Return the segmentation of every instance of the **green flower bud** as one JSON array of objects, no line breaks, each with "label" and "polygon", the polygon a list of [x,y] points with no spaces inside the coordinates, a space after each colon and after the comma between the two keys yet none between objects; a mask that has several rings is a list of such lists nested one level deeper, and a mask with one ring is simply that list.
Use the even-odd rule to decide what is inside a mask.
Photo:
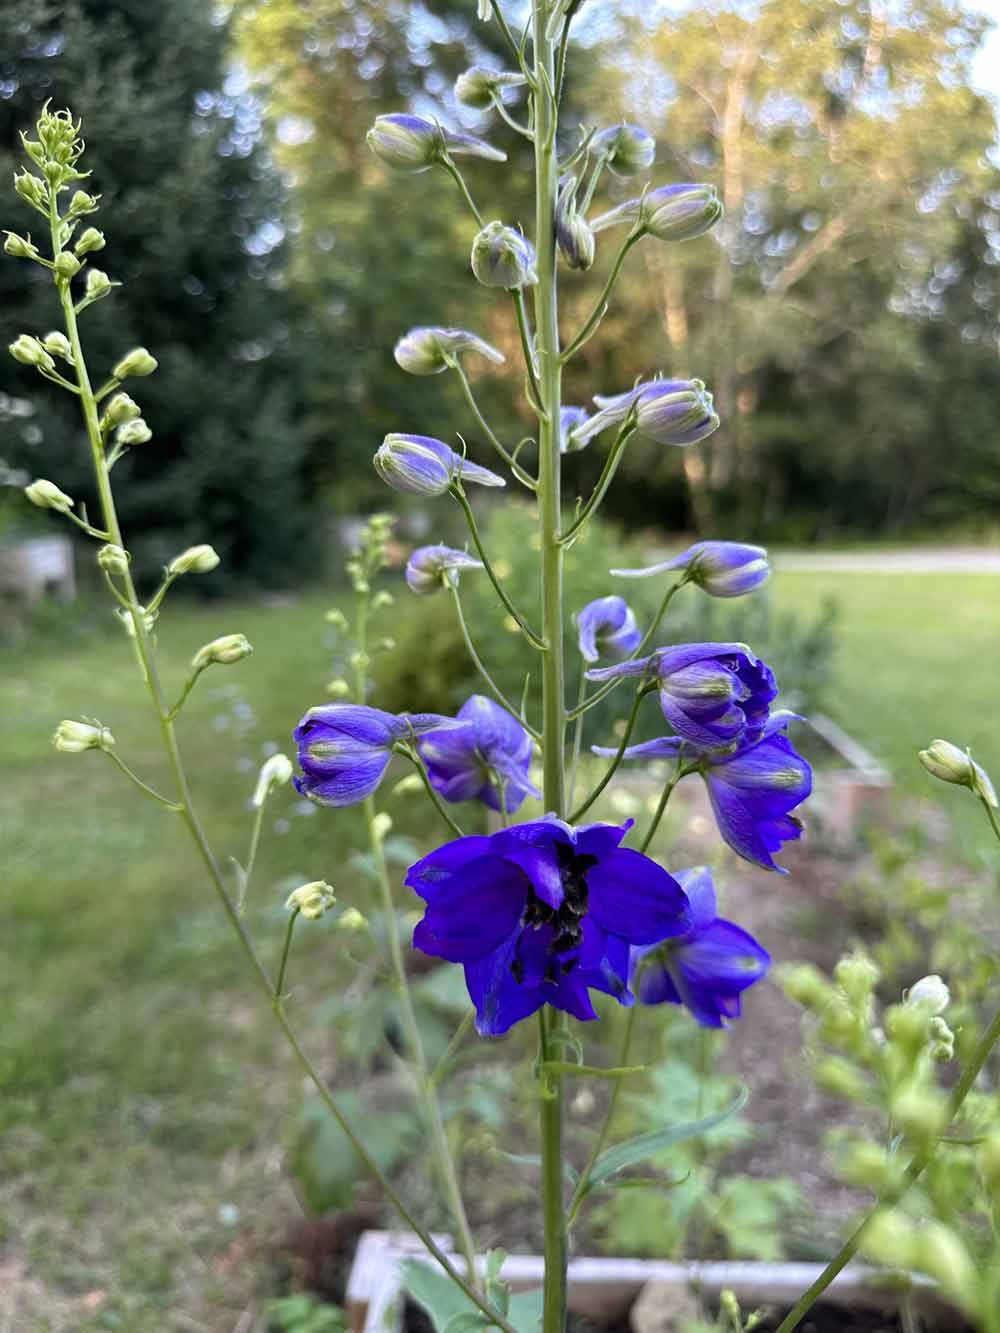
[{"label": "green flower bud", "polygon": [[930,1221],[917,1231],[913,1261],[913,1266],[936,1280],[947,1293],[966,1309],[978,1285],[976,1267],[963,1242],[954,1231],[937,1221]]},{"label": "green flower bud", "polygon": [[411,795],[422,794],[424,790],[423,780],[415,773],[406,776],[394,785],[390,794],[395,797],[402,797]]},{"label": "green flower bud", "polygon": [[201,670],[212,664],[234,664],[249,656],[253,650],[245,635],[238,633],[220,637],[202,646],[191,660],[191,667],[196,670]]},{"label": "green flower bud", "polygon": [[261,767],[252,800],[253,807],[260,809],[272,790],[285,785],[291,780],[293,773],[292,763],[286,755],[280,753],[271,756]]},{"label": "green flower bud", "polygon": [[372,609],[377,610],[391,607],[395,604],[395,600],[392,594],[386,590],[380,590],[375,595],[372,601]]},{"label": "green flower bud", "polygon": [[47,187],[44,181],[28,171],[14,175],[15,191],[28,202],[37,207],[44,207],[47,200]]},{"label": "green flower bud", "polygon": [[966,787],[993,808],[998,808],[998,801],[991,779],[984,769],[972,759],[968,751],[963,751],[950,742],[936,738],[927,749],[919,752],[920,762],[931,775],[942,781]]},{"label": "green flower bud", "polygon": [[72,360],[72,349],[69,339],[61,331],[52,331],[46,335],[42,342],[45,349],[50,353],[68,360]]},{"label": "green flower bud", "polygon": [[54,265],[56,276],[67,281],[75,277],[82,267],[80,260],[75,255],[68,251],[64,251],[57,256]]},{"label": "green flower bud", "polygon": [[30,335],[22,334],[7,348],[12,357],[21,364],[32,365],[51,371],[54,367],[54,361],[38,339]]},{"label": "green flower bud", "polygon": [[858,1101],[865,1101],[869,1092],[869,1086],[863,1075],[847,1061],[835,1056],[827,1056],[816,1065],[815,1082],[822,1089],[847,1100]]},{"label": "green flower bud", "polygon": [[790,998],[804,1007],[814,1012],[819,1012],[829,1005],[833,996],[833,990],[827,978],[812,964],[797,964],[779,968],[777,974],[779,983]]},{"label": "green flower bud", "polygon": [[103,233],[94,227],[89,227],[81,233],[74,247],[75,252],[78,256],[82,256],[89,252],[98,251],[105,247],[106,241]]},{"label": "green flower bud", "polygon": [[474,66],[460,75],[456,81],[454,88],[456,99],[462,104],[480,110],[487,110],[492,104],[495,96],[499,98],[504,88],[521,86],[528,82],[523,74],[497,71],[478,66]]},{"label": "green flower bud", "polygon": [[[135,639],[135,623],[131,612],[125,608],[117,608],[116,613],[128,638]],[[147,634],[152,632],[158,617],[158,611],[147,611],[145,607],[139,606],[137,610],[142,619],[143,627]]]},{"label": "green flower bud", "polygon": [[348,682],[342,678],[335,678],[328,682],[325,688],[325,692],[329,697],[337,699],[345,699],[350,697],[352,691]]},{"label": "green flower bud", "polygon": [[861,1247],[868,1256],[887,1266],[907,1269],[913,1266],[916,1252],[916,1229],[911,1221],[898,1209],[885,1209],[876,1213],[862,1234]]},{"label": "green flower bud", "polygon": [[113,544],[108,544],[100,548],[97,557],[97,561],[101,569],[110,575],[124,575],[129,569],[131,557],[128,552],[120,546]]},{"label": "green flower bud", "polygon": [[521,232],[498,221],[491,221],[475,237],[471,253],[471,266],[478,281],[484,285],[512,290],[537,284],[538,278],[534,248]]},{"label": "green flower bud", "polygon": [[24,493],[31,503],[41,508],[53,509],[59,512],[66,513],[72,508],[75,502],[72,498],[63,492],[53,483],[46,479],[37,479],[24,489]]},{"label": "green flower bud", "polygon": [[886,1030],[893,1043],[898,1046],[912,1058],[916,1058],[924,1049],[928,1038],[930,1012],[922,1005],[899,1004],[891,1006],[885,1011],[884,1020]]},{"label": "green flower bud", "polygon": [[4,251],[8,256],[33,259],[38,257],[39,253],[37,249],[30,240],[8,231],[4,244]]},{"label": "green flower bud", "polygon": [[151,375],[157,368],[158,362],[145,348],[140,347],[132,350],[115,365],[112,370],[113,377],[120,380],[130,377],[141,377]]},{"label": "green flower bud", "polygon": [[115,436],[116,442],[123,446],[137,446],[148,442],[152,437],[152,432],[145,421],[140,417],[122,424],[117,430]]},{"label": "green flower bud", "polygon": [[169,564],[166,571],[169,576],[175,577],[191,573],[201,574],[211,572],[220,564],[220,558],[211,545],[203,544],[188,548],[173,559]]},{"label": "green flower bud", "polygon": [[835,979],[841,987],[848,999],[855,1008],[862,1008],[870,998],[880,977],[880,972],[876,965],[863,954],[855,953],[840,960],[834,970]]},{"label": "green flower bud", "polygon": [[337,928],[352,932],[366,928],[368,923],[366,919],[358,909],[353,907],[348,907],[339,916],[335,924]]},{"label": "green flower bud", "polygon": [[939,975],[932,974],[920,978],[908,991],[904,992],[904,1002],[909,1005],[921,1007],[931,1014],[938,1015],[944,1012],[950,1002],[950,990]]},{"label": "green flower bud", "polygon": [[303,885],[293,891],[286,901],[286,908],[290,911],[297,909],[304,917],[310,920],[318,919],[335,904],[336,900],[332,887],[324,881],[315,881]]},{"label": "green flower bud", "polygon": [[390,816],[384,812],[376,815],[372,821],[371,828],[372,836],[374,840],[380,843],[388,836],[393,826],[393,822]]},{"label": "green flower bud", "polygon": [[67,753],[77,753],[92,749],[108,750],[116,743],[110,730],[98,723],[93,724],[72,720],[64,720],[59,723],[53,736],[53,742],[57,750]]},{"label": "green flower bud", "polygon": [[141,409],[127,393],[122,392],[114,395],[111,399],[101,419],[101,428],[106,431],[112,428],[133,420],[139,417],[141,413]]},{"label": "green flower bud", "polygon": [[96,211],[98,207],[98,200],[94,197],[82,190],[76,190],[70,200],[67,216],[71,219],[85,215]]},{"label": "green flower bud", "polygon": [[332,608],[325,613],[325,621],[341,632],[345,632],[348,628],[348,622],[343,612],[337,608]]},{"label": "green flower bud", "polygon": [[860,1141],[852,1144],[839,1164],[839,1176],[846,1183],[859,1188],[881,1192],[895,1183],[899,1173],[893,1156],[878,1144],[868,1141]]},{"label": "green flower bud", "polygon": [[894,1122],[906,1137],[915,1143],[926,1145],[945,1131],[948,1124],[948,1105],[946,1097],[937,1089],[929,1086],[922,1087],[911,1084],[906,1086],[892,1098],[891,1107]]},{"label": "green flower bud", "polygon": [[91,301],[99,299],[107,294],[114,285],[106,273],[98,269],[91,269],[87,275],[85,290],[86,297]]},{"label": "green flower bud", "polygon": [[943,1063],[954,1059],[954,1034],[944,1019],[934,1016],[929,1024],[930,1053],[933,1060]]}]

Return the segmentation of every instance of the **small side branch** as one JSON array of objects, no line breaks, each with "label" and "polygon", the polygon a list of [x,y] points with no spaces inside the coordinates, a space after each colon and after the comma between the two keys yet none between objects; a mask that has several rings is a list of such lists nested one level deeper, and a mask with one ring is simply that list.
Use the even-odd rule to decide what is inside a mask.
[{"label": "small side branch", "polygon": [[473,543],[497,594],[506,609],[516,622],[532,646],[540,650],[545,650],[547,645],[530,627],[514,605],[504,590],[484,547],[472,509],[459,483],[451,487],[451,492],[459,503],[466,517]]}]

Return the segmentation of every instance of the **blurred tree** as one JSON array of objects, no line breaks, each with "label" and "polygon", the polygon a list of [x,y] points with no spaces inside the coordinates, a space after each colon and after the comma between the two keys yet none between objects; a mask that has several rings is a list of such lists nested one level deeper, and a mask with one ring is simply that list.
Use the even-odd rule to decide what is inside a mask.
[{"label": "blurred tree", "polygon": [[[82,119],[94,189],[104,196],[97,221],[109,244],[96,263],[126,285],[84,315],[85,348],[95,376],[135,343],[148,345],[160,361],[160,372],[134,387],[155,438],[118,465],[132,473],[120,491],[125,527],[135,541],[141,565],[159,564],[187,541],[211,539],[224,557],[223,571],[269,584],[281,584],[316,557],[316,544],[304,541],[309,529],[306,465],[314,440],[302,426],[299,373],[288,347],[288,302],[281,289],[282,238],[280,182],[259,149],[259,108],[227,72],[228,32],[212,7],[193,0],[148,4],[140,0],[0,0],[0,173],[8,182],[21,157],[17,131],[30,128],[46,98]],[[5,357],[0,365],[0,394],[31,402],[33,413],[7,424],[2,452],[8,461],[53,478],[73,495],[89,499],[89,468],[75,405]],[[41,334],[57,324],[55,296],[45,274],[26,263],[6,258],[0,266],[0,291],[8,342],[22,330]],[[22,233],[38,221],[10,190],[2,207],[3,225]]]}]

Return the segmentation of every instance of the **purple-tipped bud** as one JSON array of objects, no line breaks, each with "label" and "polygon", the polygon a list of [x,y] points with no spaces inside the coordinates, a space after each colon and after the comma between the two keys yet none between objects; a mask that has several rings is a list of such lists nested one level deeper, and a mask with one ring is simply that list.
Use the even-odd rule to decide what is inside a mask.
[{"label": "purple-tipped bud", "polygon": [[524,75],[515,72],[497,71],[478,66],[474,66],[460,75],[456,81],[454,88],[456,98],[460,103],[478,110],[485,110],[501,97],[504,88],[523,86],[527,81]]},{"label": "purple-tipped bud", "polygon": [[605,156],[607,164],[614,174],[623,177],[639,174],[651,166],[655,158],[656,147],[654,137],[643,128],[632,124],[622,123],[606,128],[595,135],[590,144],[590,154]]},{"label": "purple-tipped bud", "polygon": [[560,411],[560,451],[565,454],[580,451],[589,443],[589,438],[580,440],[577,433],[579,428],[583,427],[589,419],[589,414],[585,408],[576,406],[563,406]]},{"label": "purple-tipped bud", "polygon": [[639,645],[642,636],[637,627],[634,613],[620,596],[607,596],[589,603],[576,617],[579,651],[586,662],[593,663],[603,657],[612,661],[622,661],[629,657]]},{"label": "purple-tipped bud", "polygon": [[521,232],[498,221],[491,221],[479,232],[472,245],[471,264],[475,276],[482,285],[512,290],[536,284],[538,280],[534,248]]},{"label": "purple-tipped bud", "polygon": [[714,186],[703,184],[677,184],[650,191],[640,198],[629,200],[597,218],[591,225],[595,233],[625,222],[639,226],[641,232],[669,242],[678,242],[696,238],[710,229],[722,217],[723,207]]},{"label": "purple-tipped bud", "polygon": [[600,410],[573,432],[581,447],[610,426],[620,427],[630,416],[638,433],[658,443],[683,446],[698,442],[716,430],[720,423],[714,410],[712,397],[701,380],[653,380],[615,397],[594,396]]},{"label": "purple-tipped bud", "polygon": [[434,593],[445,587],[457,586],[459,573],[464,569],[484,569],[483,563],[464,552],[444,545],[432,545],[419,548],[412,553],[408,561],[405,572],[406,581],[411,590],[418,595],[426,595]]},{"label": "purple-tipped bud", "polygon": [[449,130],[434,121],[406,113],[379,115],[366,136],[369,148],[387,165],[397,170],[415,173],[426,170],[445,159],[448,154],[467,154],[499,162],[506,161],[506,154],[474,136]]},{"label": "purple-tipped bud", "polygon": [[561,180],[555,216],[556,238],[559,251],[571,268],[586,271],[593,265],[596,249],[594,235],[585,218],[577,212],[576,201],[577,177],[568,174]]},{"label": "purple-tipped bud", "polygon": [[443,442],[432,437],[394,433],[387,435],[374,457],[374,465],[382,479],[394,489],[407,493],[429,496],[445,494],[455,479],[494,487],[506,485],[504,480],[489,470],[464,459]]},{"label": "purple-tipped bud", "polygon": [[505,359],[502,353],[471,332],[452,328],[421,328],[412,329],[398,341],[394,350],[394,356],[397,363],[403,370],[416,375],[431,375],[446,371],[460,352],[473,350],[496,364],[503,363]]},{"label": "purple-tipped bud", "polygon": [[675,570],[684,570],[684,582],[694,582],[711,596],[726,598],[744,595],[764,583],[771,576],[766,549],[757,546],[723,541],[702,541],[694,544],[673,559],[640,569],[616,569],[609,572],[616,576],[630,578],[644,578]]}]

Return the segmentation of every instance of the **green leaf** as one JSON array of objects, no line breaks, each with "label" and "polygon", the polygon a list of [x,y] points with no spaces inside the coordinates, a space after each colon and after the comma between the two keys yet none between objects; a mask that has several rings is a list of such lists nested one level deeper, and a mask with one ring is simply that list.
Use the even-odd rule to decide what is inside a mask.
[{"label": "green leaf", "polygon": [[[312,1097],[303,1104],[290,1156],[291,1171],[309,1208],[318,1214],[351,1206],[358,1186],[366,1177],[366,1172],[349,1141],[327,1108],[318,1097]],[[410,1110],[387,1110],[374,1112],[366,1108],[355,1092],[347,1091],[340,1098],[340,1105],[351,1123],[364,1123],[365,1144],[380,1168],[387,1172],[410,1152],[420,1133],[419,1122]]]},{"label": "green leaf", "polygon": [[540,1066],[542,1071],[546,1073],[597,1077],[616,1080],[629,1075],[647,1072],[648,1066],[643,1065],[631,1066],[607,1067],[592,1066],[578,1063],[557,1061],[545,1061]]},{"label": "green leaf", "polygon": [[690,1178],[692,1172],[687,1172],[681,1177],[674,1180],[661,1177],[641,1177],[611,1178],[603,1181],[592,1188],[602,1191],[639,1190],[644,1189],[658,1189],[665,1190],[675,1188],[686,1183]]},{"label": "green leaf", "polygon": [[489,1321],[485,1315],[470,1310],[457,1313],[450,1318],[441,1333],[477,1333],[477,1331],[491,1326]]},{"label": "green leaf", "polygon": [[[403,1285],[408,1294],[427,1311],[438,1333],[469,1333],[491,1326],[486,1316],[476,1308],[461,1289],[436,1265],[425,1260],[409,1259],[402,1264]],[[510,1295],[508,1291],[501,1305],[510,1302],[506,1315],[500,1307],[497,1312],[519,1333],[537,1333],[542,1318],[542,1289],[538,1288]],[[490,1259],[488,1255],[487,1268],[489,1273]]]},{"label": "green leaf", "polygon": [[740,1111],[747,1101],[748,1091],[745,1087],[736,1099],[724,1110],[696,1121],[642,1134],[615,1146],[602,1153],[595,1164],[588,1182],[588,1191],[627,1167],[649,1158],[681,1141],[698,1136],[721,1124]]},{"label": "green leaf", "polygon": [[[542,1165],[542,1159],[540,1155],[534,1154],[514,1154],[498,1149],[497,1152],[499,1156],[516,1165],[540,1169]],[[579,1174],[570,1162],[564,1160],[563,1165],[564,1175],[569,1184],[575,1188],[579,1178]]]}]

